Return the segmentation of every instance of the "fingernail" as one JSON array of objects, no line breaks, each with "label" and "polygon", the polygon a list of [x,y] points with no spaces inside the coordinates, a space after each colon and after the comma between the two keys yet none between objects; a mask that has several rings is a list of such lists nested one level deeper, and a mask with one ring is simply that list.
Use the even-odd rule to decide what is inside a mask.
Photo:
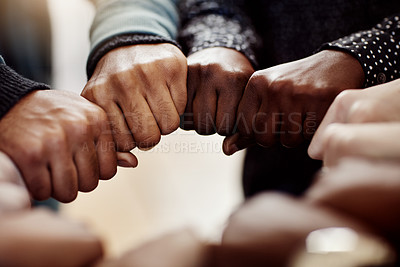
[{"label": "fingernail", "polygon": [[133,168],[137,166],[138,165],[135,165],[127,161],[122,160],[118,160],[117,162],[118,166],[126,168]]}]

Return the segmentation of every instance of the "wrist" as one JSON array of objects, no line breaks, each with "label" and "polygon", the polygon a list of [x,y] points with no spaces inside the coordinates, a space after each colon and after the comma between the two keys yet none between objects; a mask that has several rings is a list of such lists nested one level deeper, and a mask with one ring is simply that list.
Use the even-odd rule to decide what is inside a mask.
[{"label": "wrist", "polygon": [[363,88],[365,81],[365,75],[361,64],[358,59],[349,53],[344,51],[334,50],[328,50],[322,50],[319,54],[323,55],[323,60],[332,64],[331,71],[338,74],[337,78],[341,79],[343,89],[358,89]]}]

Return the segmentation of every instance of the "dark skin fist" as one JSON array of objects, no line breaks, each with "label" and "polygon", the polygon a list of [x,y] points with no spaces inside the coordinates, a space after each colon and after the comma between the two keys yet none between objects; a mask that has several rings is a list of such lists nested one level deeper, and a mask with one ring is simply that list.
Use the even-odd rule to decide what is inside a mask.
[{"label": "dark skin fist", "polygon": [[188,57],[188,99],[182,128],[188,130],[196,130],[199,134],[208,135],[216,133],[226,136],[232,134],[235,125],[237,108],[248,80],[254,70],[251,64],[243,54],[235,50],[221,47],[210,48],[194,53]]},{"label": "dark skin fist", "polygon": [[176,46],[169,44],[153,44],[149,45],[136,45],[117,48],[106,54],[98,63],[93,75],[82,92],[82,96],[103,108],[106,112],[110,121],[114,140],[117,146],[118,151],[130,151],[135,147],[146,149],[153,147],[160,141],[161,136],[171,133],[179,127],[180,116],[184,111],[186,104],[186,90],[187,68],[186,58]]},{"label": "dark skin fist", "polygon": [[[117,157],[107,117],[102,109],[79,96],[68,92],[50,90],[46,91],[36,91],[29,94],[16,104],[0,121],[0,150],[6,153],[16,164],[32,197],[38,200],[43,200],[52,197],[62,202],[70,202],[76,198],[78,191],[87,192],[94,190],[97,186],[99,179],[110,179],[115,175],[117,168]],[[132,154],[124,155],[126,163],[136,167],[137,161]]]},{"label": "dark skin fist", "polygon": [[253,74],[248,83],[238,109],[237,121],[238,129],[238,134],[227,138],[224,143],[224,152],[229,155],[252,144],[258,144],[265,147],[271,146],[278,142],[287,147],[294,147],[302,143],[304,139],[311,139],[328,108],[334,99],[341,91],[351,88],[361,88],[364,81],[364,75],[361,66],[357,60],[347,53],[330,50],[325,50],[309,57],[296,61],[280,65],[259,71]]}]

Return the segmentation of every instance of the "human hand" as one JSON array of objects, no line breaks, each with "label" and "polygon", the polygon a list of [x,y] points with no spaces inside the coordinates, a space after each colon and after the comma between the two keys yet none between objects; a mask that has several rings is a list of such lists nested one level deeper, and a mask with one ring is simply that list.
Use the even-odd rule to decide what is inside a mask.
[{"label": "human hand", "polygon": [[103,252],[101,243],[99,239],[80,224],[68,220],[46,210],[36,209],[8,215],[2,215],[0,219],[0,262],[5,266],[25,267],[48,266],[73,266],[79,267],[90,266],[97,261],[101,259]]},{"label": "human hand", "polygon": [[[335,255],[325,258],[325,264],[317,264],[312,261],[302,265],[292,265],[299,251],[307,252],[306,243],[309,234],[317,230],[335,228],[344,228],[353,230],[361,242],[361,237],[372,232],[368,226],[346,214],[318,205],[311,205],[299,199],[278,193],[263,193],[249,200],[237,211],[231,216],[224,233],[220,253],[217,257],[226,264],[221,266],[237,267],[248,266],[256,267],[269,266],[305,266],[309,267],[324,266],[336,266],[335,264],[329,265]],[[336,243],[336,249],[340,246],[348,247],[348,244]],[[327,249],[326,236],[324,246],[320,249]],[[342,263],[349,261],[342,259]],[[346,256],[342,254],[335,257]],[[357,250],[356,255],[361,253]],[[353,260],[348,262],[358,262]],[[369,264],[359,264],[363,266]]]},{"label": "human hand", "polygon": [[235,126],[237,108],[247,82],[254,70],[248,59],[241,53],[232,49],[219,47],[202,50],[193,54],[188,57],[188,99],[182,128],[186,130],[195,130],[200,134],[213,134],[216,132],[221,135],[231,135]]},{"label": "human hand", "polygon": [[125,254],[120,259],[107,260],[99,263],[96,267],[112,267],[129,266],[152,267],[195,267],[210,266],[203,264],[207,258],[206,246],[189,230],[185,229],[165,235]]},{"label": "human hand", "polygon": [[[102,109],[79,96],[66,92],[50,90],[48,91],[36,91],[29,94],[17,103],[0,121],[0,150],[5,152],[15,163],[23,176],[26,186],[34,199],[43,200],[52,197],[62,202],[69,202],[75,199],[78,191],[88,192],[93,190],[97,187],[99,178],[108,179],[115,175],[117,164],[117,159],[114,144],[106,115]],[[128,160],[132,166],[136,166],[137,160],[132,154]]]},{"label": "human hand", "polygon": [[224,142],[224,152],[229,155],[252,144],[256,143],[262,146],[270,146],[280,141],[284,146],[293,147],[298,145],[305,139],[311,138],[329,106],[334,99],[342,90],[352,88],[359,88],[363,85],[364,77],[363,71],[358,61],[350,55],[343,52],[326,50],[309,57],[296,61],[276,66],[254,73],[247,85],[242,99],[239,105],[237,118],[238,128],[238,134],[227,138]]},{"label": "human hand", "polygon": [[4,216],[4,213],[18,212],[22,210],[28,210],[31,206],[30,197],[28,192],[25,186],[22,178],[17,168],[14,164],[9,157],[2,152],[0,152],[0,216]]},{"label": "human hand", "polygon": [[152,44],[150,45],[136,45],[117,48],[109,52],[99,61],[91,78],[82,92],[82,96],[103,108],[106,112],[111,123],[114,138],[118,151],[130,151],[136,146],[141,149],[146,149],[155,146],[160,140],[161,134],[166,135],[176,130],[179,126],[180,116],[184,111],[186,104],[186,97],[187,64],[186,58],[176,46],[169,44]]},{"label": "human hand", "polygon": [[379,161],[385,160],[390,161],[400,162],[400,146],[398,140],[400,132],[400,123],[376,123],[354,124],[344,124],[334,123],[325,128],[323,135],[319,136],[320,140],[320,148],[323,153],[322,158],[326,167],[331,167],[337,165],[343,157],[355,157],[369,159]]},{"label": "human hand", "polygon": [[309,203],[326,207],[351,216],[371,226],[378,232],[385,235],[393,241],[399,242],[400,238],[399,230],[400,220],[400,215],[396,211],[400,204],[400,168],[398,163],[378,161],[355,158],[347,158],[340,162],[337,166],[327,169],[321,173],[316,181],[305,194],[304,199]]},{"label": "human hand", "polygon": [[396,122],[400,121],[400,80],[396,80],[388,83],[362,90],[347,90],[338,95],[332,104],[312,140],[308,152],[311,157],[317,159],[322,159],[326,148],[323,144],[326,137],[326,131],[330,124],[337,123],[356,123],[379,122]]}]

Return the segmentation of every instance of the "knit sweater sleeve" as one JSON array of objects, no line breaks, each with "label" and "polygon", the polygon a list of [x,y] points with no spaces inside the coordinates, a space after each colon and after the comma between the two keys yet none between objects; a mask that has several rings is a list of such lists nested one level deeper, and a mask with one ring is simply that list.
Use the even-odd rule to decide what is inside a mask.
[{"label": "knit sweater sleeve", "polygon": [[90,37],[91,41],[91,50],[87,64],[87,73],[90,78],[99,60],[108,52],[118,47],[137,44],[171,43],[177,46],[176,38],[179,21],[177,9],[177,0],[92,0],[96,7],[96,14],[91,29]]},{"label": "knit sweater sleeve", "polygon": [[339,39],[335,41],[324,44],[319,50],[332,49],[348,52],[358,59],[364,71],[365,77],[365,82],[364,86],[368,87],[390,81],[400,78],[400,18],[400,13],[391,17],[388,17],[371,29],[361,31]]},{"label": "knit sweater sleeve", "polygon": [[48,85],[41,83],[36,82],[23,77],[6,65],[0,56],[0,119],[22,98],[26,95],[34,90],[45,89],[50,89]]},{"label": "knit sweater sleeve", "polygon": [[179,34],[179,42],[182,46],[185,54],[189,55],[203,49],[214,47],[225,47],[234,49],[244,54],[252,63],[255,67],[257,66],[256,53],[260,46],[261,42],[252,26],[248,17],[242,12],[241,8],[244,2],[243,0],[182,0],[179,7],[182,24]]}]

